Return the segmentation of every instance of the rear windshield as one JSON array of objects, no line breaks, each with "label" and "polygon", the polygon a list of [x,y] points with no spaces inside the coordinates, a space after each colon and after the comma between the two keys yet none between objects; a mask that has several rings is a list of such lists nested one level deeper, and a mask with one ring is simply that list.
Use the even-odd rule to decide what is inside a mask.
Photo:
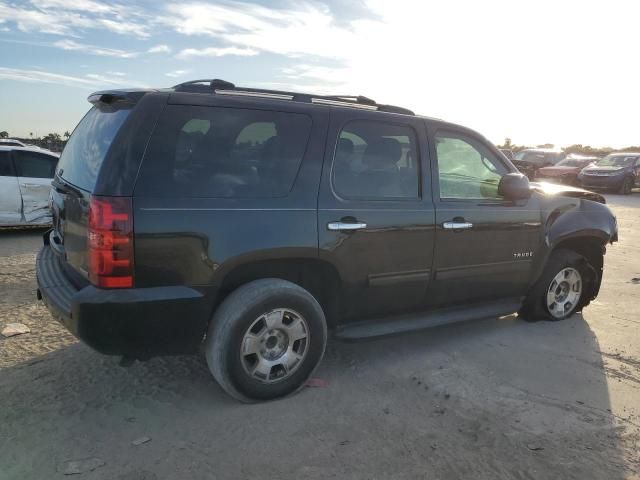
[{"label": "rear windshield", "polygon": [[85,116],[77,126],[66,145],[61,155],[58,166],[58,171],[61,177],[66,181],[81,189],[91,192],[94,188],[101,165],[115,136],[130,112],[131,108],[108,111],[93,107]]},{"label": "rear windshield", "polygon": [[143,161],[140,176],[136,185],[136,196],[211,197],[239,198],[244,197],[275,197],[286,196],[291,189],[305,151],[311,128],[311,119],[307,115],[294,113],[272,111],[215,107],[169,106],[165,110],[153,135]]}]

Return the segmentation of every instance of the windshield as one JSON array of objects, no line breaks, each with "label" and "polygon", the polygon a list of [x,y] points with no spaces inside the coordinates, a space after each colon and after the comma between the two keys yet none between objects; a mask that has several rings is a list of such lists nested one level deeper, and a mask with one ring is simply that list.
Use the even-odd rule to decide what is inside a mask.
[{"label": "windshield", "polygon": [[564,167],[580,167],[585,166],[592,162],[594,160],[587,160],[569,159],[565,159],[557,164],[557,166]]},{"label": "windshield", "polygon": [[556,157],[557,153],[552,153],[537,151],[526,150],[517,153],[514,158],[515,160],[532,163],[538,165],[542,165],[546,163],[554,163],[559,159]]},{"label": "windshield", "polygon": [[73,132],[62,153],[58,166],[58,172],[61,178],[81,189],[91,192],[94,188],[101,165],[115,136],[130,112],[130,109],[120,109],[112,111],[104,111],[94,106],[85,116]]},{"label": "windshield", "polygon": [[636,156],[618,155],[609,155],[599,161],[595,164],[600,167],[625,167],[631,165],[636,159],[640,157]]}]

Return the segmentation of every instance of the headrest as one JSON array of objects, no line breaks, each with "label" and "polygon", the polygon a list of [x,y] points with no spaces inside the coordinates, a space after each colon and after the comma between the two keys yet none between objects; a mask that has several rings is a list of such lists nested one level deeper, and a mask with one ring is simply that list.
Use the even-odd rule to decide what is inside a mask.
[{"label": "headrest", "polygon": [[402,155],[402,148],[400,143],[398,140],[391,138],[379,138],[370,143],[367,147],[362,161],[369,167],[377,170],[390,168],[396,166]]},{"label": "headrest", "polygon": [[353,154],[354,150],[354,143],[350,139],[344,138],[340,138],[338,141],[336,152],[337,156],[342,154],[347,155]]}]

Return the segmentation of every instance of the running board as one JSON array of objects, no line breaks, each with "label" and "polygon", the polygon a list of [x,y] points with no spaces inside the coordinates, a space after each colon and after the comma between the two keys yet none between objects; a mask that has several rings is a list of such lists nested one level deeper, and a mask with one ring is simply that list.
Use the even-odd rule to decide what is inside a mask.
[{"label": "running board", "polygon": [[353,340],[383,336],[426,329],[438,326],[473,320],[477,320],[505,316],[517,312],[521,306],[521,302],[517,300],[490,302],[475,304],[463,307],[451,307],[437,310],[371,320],[342,325],[335,330],[335,337],[345,340]]}]

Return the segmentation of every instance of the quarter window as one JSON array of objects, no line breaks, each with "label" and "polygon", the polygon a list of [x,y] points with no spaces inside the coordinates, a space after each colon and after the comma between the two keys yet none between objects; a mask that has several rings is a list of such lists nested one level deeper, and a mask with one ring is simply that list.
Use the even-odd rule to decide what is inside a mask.
[{"label": "quarter window", "polygon": [[501,198],[498,194],[498,185],[502,176],[508,172],[504,164],[485,147],[478,142],[453,136],[441,135],[436,135],[436,144],[439,178],[440,198],[461,199],[492,199]]},{"label": "quarter window", "polygon": [[370,199],[375,200],[414,199],[419,197],[417,141],[413,129],[407,126],[395,125],[371,121],[352,121],[345,126],[338,137],[333,164],[333,183],[335,191],[340,197],[348,199]]}]

